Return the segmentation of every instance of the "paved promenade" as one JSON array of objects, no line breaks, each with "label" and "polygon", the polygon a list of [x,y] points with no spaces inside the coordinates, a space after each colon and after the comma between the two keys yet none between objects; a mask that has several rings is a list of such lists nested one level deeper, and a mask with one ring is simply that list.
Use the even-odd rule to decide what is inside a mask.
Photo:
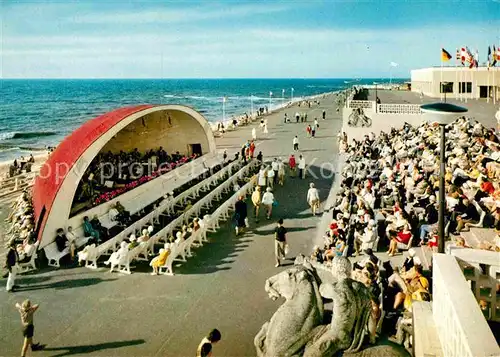
[{"label": "paved promenade", "polygon": [[[257,225],[250,219],[252,227],[246,234],[237,238],[227,222],[218,233],[209,235],[210,243],[194,250],[195,256],[175,269],[176,276],[150,276],[147,264],[138,266],[130,276],[108,273],[106,269],[94,271],[83,268],[46,270],[40,274],[19,277],[18,283],[23,289],[11,295],[5,292],[5,279],[0,280],[0,356],[19,356],[22,340],[19,315],[13,304],[27,298],[41,305],[35,317],[35,338],[48,345],[44,352],[36,352],[36,356],[194,356],[199,341],[212,328],[218,328],[222,333],[222,340],[214,349],[215,356],[254,356],[253,338],[263,323],[269,319],[282,301],[273,302],[264,291],[264,283],[267,278],[286,268],[274,268],[274,235],[275,219],[284,218],[292,257],[299,253],[310,254],[319,217],[312,217],[306,203],[306,193],[310,182],[315,181],[323,200],[327,198],[332,182],[332,171],[336,164],[337,143],[336,136],[341,127],[341,115],[335,114],[334,95],[320,99],[321,105],[308,108],[293,107],[268,116],[269,134],[261,134],[259,128],[257,152],[262,150],[265,160],[281,157],[286,160],[292,151],[292,140],[295,134],[299,136],[301,152],[312,167],[306,180],[286,178],[285,187],[280,187],[274,192],[279,204],[275,209],[272,221],[263,220]],[[230,155],[239,150],[244,141],[251,138],[251,125],[226,134],[217,141],[218,148],[227,150]],[[292,118],[296,111],[307,112],[309,124],[318,116],[320,126],[315,139],[307,138],[304,123],[283,124],[283,116],[285,112]],[[320,120],[323,109],[327,110],[327,121]],[[315,180],[310,173],[319,176]],[[320,174],[322,165],[324,178]]]}]

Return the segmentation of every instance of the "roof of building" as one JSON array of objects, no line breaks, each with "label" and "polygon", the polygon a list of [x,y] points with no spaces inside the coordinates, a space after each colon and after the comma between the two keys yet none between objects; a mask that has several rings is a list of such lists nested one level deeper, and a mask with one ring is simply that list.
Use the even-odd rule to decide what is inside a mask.
[{"label": "roof of building", "polygon": [[154,107],[153,105],[140,105],[136,106],[120,108],[97,117],[88,121],[74,131],[60,143],[42,167],[39,174],[36,178],[33,189],[32,195],[36,226],[38,230],[43,222],[39,220],[44,206],[46,211],[44,219],[46,218],[53,204],[57,194],[63,183],[66,175],[72,168],[77,161],[94,142],[105,133],[121,121],[133,114],[146,109]]}]

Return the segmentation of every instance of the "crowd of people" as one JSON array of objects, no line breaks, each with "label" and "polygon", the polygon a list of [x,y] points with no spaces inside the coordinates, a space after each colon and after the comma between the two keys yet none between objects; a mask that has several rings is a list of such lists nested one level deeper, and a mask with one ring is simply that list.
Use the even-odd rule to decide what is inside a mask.
[{"label": "crowd of people", "polygon": [[18,175],[22,173],[23,171],[27,173],[31,172],[32,168],[32,166],[35,162],[35,159],[31,153],[30,155],[27,159],[23,156],[22,155],[19,159],[15,159],[12,164],[12,165],[9,166],[9,177],[13,177]]},{"label": "crowd of people", "polygon": [[[320,263],[327,264],[337,256],[366,254],[356,266],[354,278],[363,282],[368,286],[378,285],[384,290],[382,295],[374,288],[374,310],[376,315],[383,298],[385,310],[396,315],[398,319],[395,341],[403,344],[411,334],[411,302],[415,300],[430,301],[429,283],[423,275],[422,263],[411,246],[428,246],[432,251],[437,251],[438,241],[437,225],[438,221],[440,136],[439,125],[423,123],[416,127],[406,124],[401,128],[376,136],[372,133],[349,145],[346,133],[339,134],[340,149],[348,156],[343,170],[341,185],[333,211],[333,218],[325,235],[323,246],[315,246],[311,258]],[[447,126],[445,192],[445,210],[446,236],[455,246],[468,247],[460,233],[474,227],[481,227],[493,229],[500,233],[500,141],[494,130],[486,128],[479,123],[462,117]],[[389,261],[383,263],[385,275],[381,276],[378,271],[381,264],[372,251],[386,247],[388,258],[400,253],[402,249],[408,251],[405,263],[399,267],[392,267]],[[483,241],[473,248],[500,251],[500,234],[494,241]]]},{"label": "crowd of people", "polygon": [[178,152],[168,154],[161,146],[156,150],[150,150],[146,153],[142,153],[136,148],[130,152],[121,151],[118,153],[106,152],[108,153],[99,153],[94,159],[87,169],[78,187],[75,197],[75,203],[95,200],[100,193],[119,186],[123,186],[147,176],[151,176],[158,171],[164,171],[168,170],[170,165],[180,161],[185,157]]}]

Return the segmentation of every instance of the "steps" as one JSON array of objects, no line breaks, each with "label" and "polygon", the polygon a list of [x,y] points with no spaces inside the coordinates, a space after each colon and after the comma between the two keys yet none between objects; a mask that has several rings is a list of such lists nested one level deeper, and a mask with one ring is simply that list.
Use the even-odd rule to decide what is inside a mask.
[{"label": "steps", "polygon": [[461,232],[460,235],[465,241],[468,246],[475,249],[478,249],[479,244],[484,241],[488,242],[494,245],[497,234],[493,229],[487,228],[471,228],[469,232]]}]

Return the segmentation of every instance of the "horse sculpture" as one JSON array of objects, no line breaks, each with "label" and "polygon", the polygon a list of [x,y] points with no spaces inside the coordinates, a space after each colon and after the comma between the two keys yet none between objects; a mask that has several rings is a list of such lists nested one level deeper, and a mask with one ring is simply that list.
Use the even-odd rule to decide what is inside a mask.
[{"label": "horse sculpture", "polygon": [[294,356],[301,353],[304,347],[310,338],[309,334],[314,328],[322,323],[324,313],[322,300],[319,290],[319,282],[313,268],[302,265],[297,265],[266,280],[265,289],[271,299],[275,300],[282,296],[287,300],[282,304],[269,321],[264,324],[254,340],[258,357],[283,357]]}]

